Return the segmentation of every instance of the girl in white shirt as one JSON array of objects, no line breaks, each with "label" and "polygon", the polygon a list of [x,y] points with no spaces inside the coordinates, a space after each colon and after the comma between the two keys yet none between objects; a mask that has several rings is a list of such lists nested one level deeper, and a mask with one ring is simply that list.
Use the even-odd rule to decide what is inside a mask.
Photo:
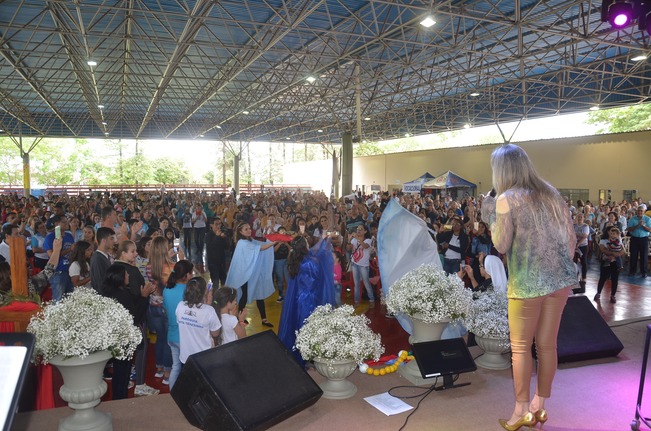
[{"label": "girl in white shirt", "polygon": [[178,304],[176,308],[176,317],[179,328],[180,342],[180,351],[179,360],[184,364],[189,356],[191,355],[214,347],[214,338],[219,336],[221,327],[221,323],[213,307],[210,307],[211,293],[207,288],[207,284],[204,278],[200,277],[194,277],[187,282],[183,297],[183,301]]},{"label": "girl in white shirt", "polygon": [[247,308],[238,313],[237,296],[237,290],[233,288],[224,286],[224,287],[217,289],[214,295],[214,306],[221,321],[222,325],[222,331],[217,344],[219,345],[228,343],[237,340],[246,336],[245,325],[244,321],[247,315]]},{"label": "girl in white shirt", "polygon": [[94,247],[88,242],[81,240],[74,243],[71,259],[71,263],[69,267],[69,275],[74,287],[91,287],[90,266],[89,267],[90,258],[94,251]]}]

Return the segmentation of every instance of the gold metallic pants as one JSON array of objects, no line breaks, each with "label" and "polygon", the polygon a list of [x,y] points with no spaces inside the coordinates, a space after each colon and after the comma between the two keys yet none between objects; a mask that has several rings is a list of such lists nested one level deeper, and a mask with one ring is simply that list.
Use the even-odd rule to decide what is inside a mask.
[{"label": "gold metallic pants", "polygon": [[536,395],[549,399],[551,392],[551,387],[557,367],[557,337],[562,313],[568,298],[571,286],[570,286],[548,295],[536,298],[522,299],[509,299],[508,308],[512,361],[516,402],[530,402],[530,384],[533,365],[531,347],[535,336],[538,362]]}]

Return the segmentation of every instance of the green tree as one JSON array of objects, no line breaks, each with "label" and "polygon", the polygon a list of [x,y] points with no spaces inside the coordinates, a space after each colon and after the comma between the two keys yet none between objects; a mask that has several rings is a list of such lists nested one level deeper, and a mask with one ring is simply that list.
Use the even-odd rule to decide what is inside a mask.
[{"label": "green tree", "polygon": [[190,183],[190,173],[184,162],[167,157],[159,158],[152,161],[152,169],[153,180],[155,183],[168,184],[185,184]]},{"label": "green tree", "polygon": [[85,140],[53,139],[44,139],[37,144],[30,154],[30,163],[32,176],[36,182],[43,184],[50,184],[54,185],[63,184],[77,184],[82,181],[81,172],[85,164],[92,160],[92,152]]},{"label": "green tree", "polygon": [[141,154],[122,159],[121,164],[121,169],[114,169],[111,176],[108,177],[111,184],[147,184],[154,183],[153,166],[151,161]]},{"label": "green tree", "polygon": [[367,142],[358,144],[353,147],[353,156],[357,157],[364,156],[376,155],[380,154],[384,154],[384,150],[378,142]]},{"label": "green tree", "polygon": [[0,183],[11,185],[17,185],[22,183],[22,161],[19,150],[15,144],[8,138],[0,138]]},{"label": "green tree", "polygon": [[616,133],[636,131],[647,130],[651,129],[651,103],[644,104],[589,112],[586,123],[603,126],[598,131],[598,133]]},{"label": "green tree", "polygon": [[109,183],[108,177],[111,175],[112,169],[100,162],[95,160],[85,162],[80,169],[80,184],[97,185],[103,185]]}]

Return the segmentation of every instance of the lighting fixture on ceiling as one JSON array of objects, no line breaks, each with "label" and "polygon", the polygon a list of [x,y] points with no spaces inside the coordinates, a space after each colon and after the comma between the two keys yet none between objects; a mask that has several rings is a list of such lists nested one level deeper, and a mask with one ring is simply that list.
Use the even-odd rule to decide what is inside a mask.
[{"label": "lighting fixture on ceiling", "polygon": [[410,134],[409,133],[405,133],[404,136],[406,138],[410,137]]},{"label": "lighting fixture on ceiling", "polygon": [[612,27],[616,29],[620,29],[628,26],[637,20],[639,30],[646,31],[651,35],[651,1],[647,0],[602,0],[601,17],[601,22],[609,22]]},{"label": "lighting fixture on ceiling", "polygon": [[250,112],[245,110],[246,111],[243,111],[241,112],[245,115],[249,115]]},{"label": "lighting fixture on ceiling", "polygon": [[428,16],[420,22],[420,26],[421,25],[424,27],[429,28],[433,26],[437,22],[430,16]]},{"label": "lighting fixture on ceiling", "polygon": [[109,136],[109,132],[105,132],[105,134],[104,132],[105,136]]},{"label": "lighting fixture on ceiling", "polygon": [[643,1],[645,2],[640,6],[640,14],[639,19],[638,26],[640,30],[646,30],[651,35],[651,2],[647,1]]},{"label": "lighting fixture on ceiling", "polygon": [[476,97],[480,96],[480,93],[476,92],[472,92],[474,93],[470,93],[471,98],[472,97]]},{"label": "lighting fixture on ceiling", "polygon": [[594,105],[589,108],[590,111],[598,111],[600,109],[599,105]]},{"label": "lighting fixture on ceiling", "polygon": [[648,58],[647,55],[642,54],[631,58],[631,60],[637,62],[645,60]]},{"label": "lighting fixture on ceiling", "polygon": [[467,129],[471,128],[471,125],[469,123],[465,123],[463,127],[465,128],[463,129]]},{"label": "lighting fixture on ceiling", "polygon": [[0,132],[4,132],[4,130],[2,129],[0,129]]},{"label": "lighting fixture on ceiling", "polygon": [[97,66],[97,62],[93,60],[88,60],[87,62],[88,66],[94,67]]},{"label": "lighting fixture on ceiling", "polygon": [[101,104],[100,104],[96,106],[98,107],[96,108],[103,109],[104,109],[105,106]]},{"label": "lighting fixture on ceiling", "polygon": [[107,125],[107,122],[103,121],[102,122],[101,124],[103,125]]},{"label": "lighting fixture on ceiling", "polygon": [[315,82],[317,78],[313,76],[308,76],[306,79],[306,81],[310,83],[310,84]]},{"label": "lighting fixture on ceiling", "polygon": [[198,135],[202,138],[204,138],[205,135],[203,134]]},{"label": "lighting fixture on ceiling", "polygon": [[323,130],[321,129],[316,130],[320,133],[323,133]]},{"label": "lighting fixture on ceiling", "polygon": [[290,140],[290,138],[288,137],[285,138],[286,140]]},{"label": "lighting fixture on ceiling", "polygon": [[372,119],[369,117],[365,117],[364,119],[365,121],[369,121]]},{"label": "lighting fixture on ceiling", "polygon": [[620,29],[630,25],[635,18],[633,2],[629,0],[603,0],[602,5],[601,18],[603,22],[609,22],[612,27],[616,29]]},{"label": "lighting fixture on ceiling", "polygon": [[222,127],[219,125],[216,126],[217,129],[221,129]]}]

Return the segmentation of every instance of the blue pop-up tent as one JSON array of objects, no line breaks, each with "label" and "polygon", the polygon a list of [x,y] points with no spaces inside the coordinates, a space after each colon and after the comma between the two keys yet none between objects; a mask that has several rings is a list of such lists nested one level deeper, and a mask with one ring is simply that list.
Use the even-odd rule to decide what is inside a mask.
[{"label": "blue pop-up tent", "polygon": [[420,193],[422,188],[423,184],[435,178],[435,177],[428,172],[427,172],[419,177],[411,181],[404,183],[402,190],[405,193]]},{"label": "blue pop-up tent", "polygon": [[451,171],[447,171],[447,172],[432,179],[422,184],[422,189],[439,189],[462,188],[476,188],[475,184],[468,181],[455,174]]}]

